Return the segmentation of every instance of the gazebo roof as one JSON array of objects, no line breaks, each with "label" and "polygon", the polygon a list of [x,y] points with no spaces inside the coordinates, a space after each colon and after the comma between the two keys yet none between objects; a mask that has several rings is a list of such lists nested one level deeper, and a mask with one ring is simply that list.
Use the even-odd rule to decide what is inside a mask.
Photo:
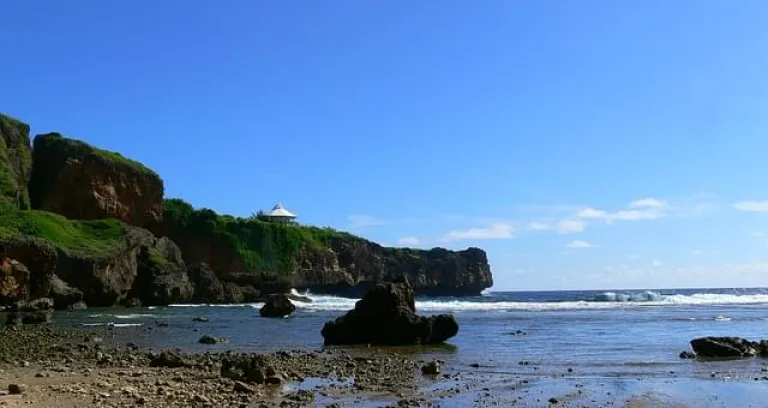
[{"label": "gazebo roof", "polygon": [[266,214],[267,216],[272,217],[294,218],[297,216],[296,215],[287,210],[279,203],[274,206],[272,210]]}]

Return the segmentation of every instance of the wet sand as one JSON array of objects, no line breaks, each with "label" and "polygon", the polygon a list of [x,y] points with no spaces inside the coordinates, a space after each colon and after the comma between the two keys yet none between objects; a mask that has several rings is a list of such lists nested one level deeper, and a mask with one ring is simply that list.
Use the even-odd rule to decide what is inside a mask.
[{"label": "wet sand", "polygon": [[[26,328],[16,330],[0,329],[0,388],[6,390],[0,397],[0,407],[242,407],[355,406],[370,407],[393,406],[478,407],[501,406],[532,407],[761,407],[768,398],[768,382],[760,374],[747,371],[720,372],[697,378],[679,378],[673,373],[663,378],[607,378],[583,376],[573,370],[557,374],[539,373],[535,364],[506,368],[478,363],[465,366],[442,364],[440,375],[423,375],[420,367],[430,362],[407,350],[355,348],[350,349],[290,350],[260,355],[273,369],[277,384],[258,384],[222,376],[222,361],[229,358],[254,356],[228,352],[206,353],[171,353],[182,362],[180,367],[153,367],[159,352],[124,344],[125,333],[116,336],[114,331],[106,329],[68,329],[48,327]],[[10,384],[21,385],[22,394],[8,395]]]}]

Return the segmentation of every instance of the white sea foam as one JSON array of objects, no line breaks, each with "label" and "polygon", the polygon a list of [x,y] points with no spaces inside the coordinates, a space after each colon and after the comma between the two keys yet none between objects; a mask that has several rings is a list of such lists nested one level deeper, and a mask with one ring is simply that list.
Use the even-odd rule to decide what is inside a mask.
[{"label": "white sea foam", "polygon": [[81,325],[86,327],[90,327],[107,326],[119,328],[126,327],[134,327],[143,326],[143,324],[141,323],[117,323],[109,322],[107,323],[82,323]]},{"label": "white sea foam", "polygon": [[118,319],[132,319],[151,318],[155,318],[159,316],[152,314],[144,314],[138,313],[140,314],[134,314],[116,315],[112,316]]},{"label": "white sea foam", "polygon": [[[499,301],[489,301],[489,297],[497,295],[492,293],[483,296],[483,301],[461,300],[416,300],[416,309],[420,312],[524,311],[592,310],[597,309],[610,309],[642,307],[685,306],[731,305],[747,305],[768,304],[768,294],[752,294],[746,295],[703,293],[688,295],[664,295],[650,291],[635,293],[623,293],[607,292],[588,300],[537,302]],[[292,301],[297,308],[308,312],[325,311],[346,311],[352,309],[359,299],[355,299],[324,295],[316,295],[308,292],[298,293],[294,289],[293,293],[310,298],[311,302]],[[176,307],[199,307],[203,306],[222,307],[245,307],[260,308],[264,303],[251,303],[247,304],[219,305],[170,305]]]}]

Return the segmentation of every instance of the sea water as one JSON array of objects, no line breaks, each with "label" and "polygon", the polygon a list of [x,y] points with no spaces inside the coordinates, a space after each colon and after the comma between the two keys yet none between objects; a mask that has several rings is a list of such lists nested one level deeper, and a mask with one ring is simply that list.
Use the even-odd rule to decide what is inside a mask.
[{"label": "sea water", "polygon": [[[498,376],[499,381],[509,378],[536,377],[550,390],[572,381],[610,383],[614,393],[638,387],[632,383],[642,379],[643,385],[654,384],[655,392],[680,393],[680,380],[693,380],[684,389],[698,388],[716,394],[721,381],[739,382],[735,387],[748,387],[749,392],[739,391],[741,398],[752,396],[757,400],[768,397],[768,380],[755,381],[766,361],[759,359],[732,361],[701,361],[681,360],[678,356],[681,351],[690,349],[689,340],[702,336],[737,336],[753,339],[768,338],[768,289],[678,289],[674,290],[510,292],[489,292],[481,296],[458,298],[417,298],[416,311],[421,314],[453,313],[460,324],[459,334],[443,346],[403,349],[422,359],[444,359],[446,366],[459,371],[475,371]],[[262,352],[283,349],[322,347],[321,329],[324,323],[352,309],[357,299],[351,299],[305,293],[312,301],[308,303],[296,302],[297,312],[289,318],[267,319],[259,317],[260,303],[232,305],[179,305],[135,309],[113,308],[58,313],[55,318],[57,324],[90,326],[111,325],[117,330],[132,327],[130,342],[156,349],[174,347],[190,351],[231,349]],[[199,337],[205,333],[229,338],[229,343],[212,346],[198,344]],[[721,406],[732,406],[734,396],[714,395],[716,400],[732,402]],[[193,322],[195,316],[209,317],[209,322]],[[743,406],[751,404],[749,399],[738,402]],[[566,372],[569,379],[559,380]],[[134,330],[139,325],[148,330]]]}]

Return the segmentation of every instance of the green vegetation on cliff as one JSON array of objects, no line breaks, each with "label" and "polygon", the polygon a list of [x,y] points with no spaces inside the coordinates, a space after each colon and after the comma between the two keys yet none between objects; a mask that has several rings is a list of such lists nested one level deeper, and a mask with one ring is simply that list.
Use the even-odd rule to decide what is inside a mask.
[{"label": "green vegetation on cliff", "polygon": [[159,177],[155,172],[141,163],[125,157],[118,153],[105,150],[94,147],[82,141],[64,137],[58,133],[54,132],[35,136],[34,144],[35,149],[39,148],[46,151],[68,152],[73,156],[80,156],[91,155],[107,163],[113,163],[116,167],[128,170],[151,175],[155,177]]},{"label": "green vegetation on cliff", "polygon": [[71,254],[91,258],[98,258],[116,253],[119,249],[120,240],[126,233],[125,227],[119,221],[111,219],[105,220],[83,221],[69,220],[62,216],[49,212],[32,210],[28,211],[20,211],[6,205],[0,207],[0,244],[22,237],[32,237],[53,245]]},{"label": "green vegetation on cliff", "polygon": [[350,234],[331,229],[263,221],[255,218],[238,218],[227,215],[220,215],[209,209],[195,209],[188,203],[179,199],[164,200],[164,223],[174,230],[175,235],[183,234],[190,236],[203,237],[220,242],[226,242],[238,255],[243,260],[245,269],[269,272],[291,271],[295,267],[294,262],[303,247],[315,249],[327,247],[330,240],[336,238],[361,239]]},{"label": "green vegetation on cliff", "polygon": [[29,141],[29,129],[28,125],[8,116],[0,114],[0,203],[10,204],[18,208],[29,209],[29,198],[26,186],[32,162]]}]

